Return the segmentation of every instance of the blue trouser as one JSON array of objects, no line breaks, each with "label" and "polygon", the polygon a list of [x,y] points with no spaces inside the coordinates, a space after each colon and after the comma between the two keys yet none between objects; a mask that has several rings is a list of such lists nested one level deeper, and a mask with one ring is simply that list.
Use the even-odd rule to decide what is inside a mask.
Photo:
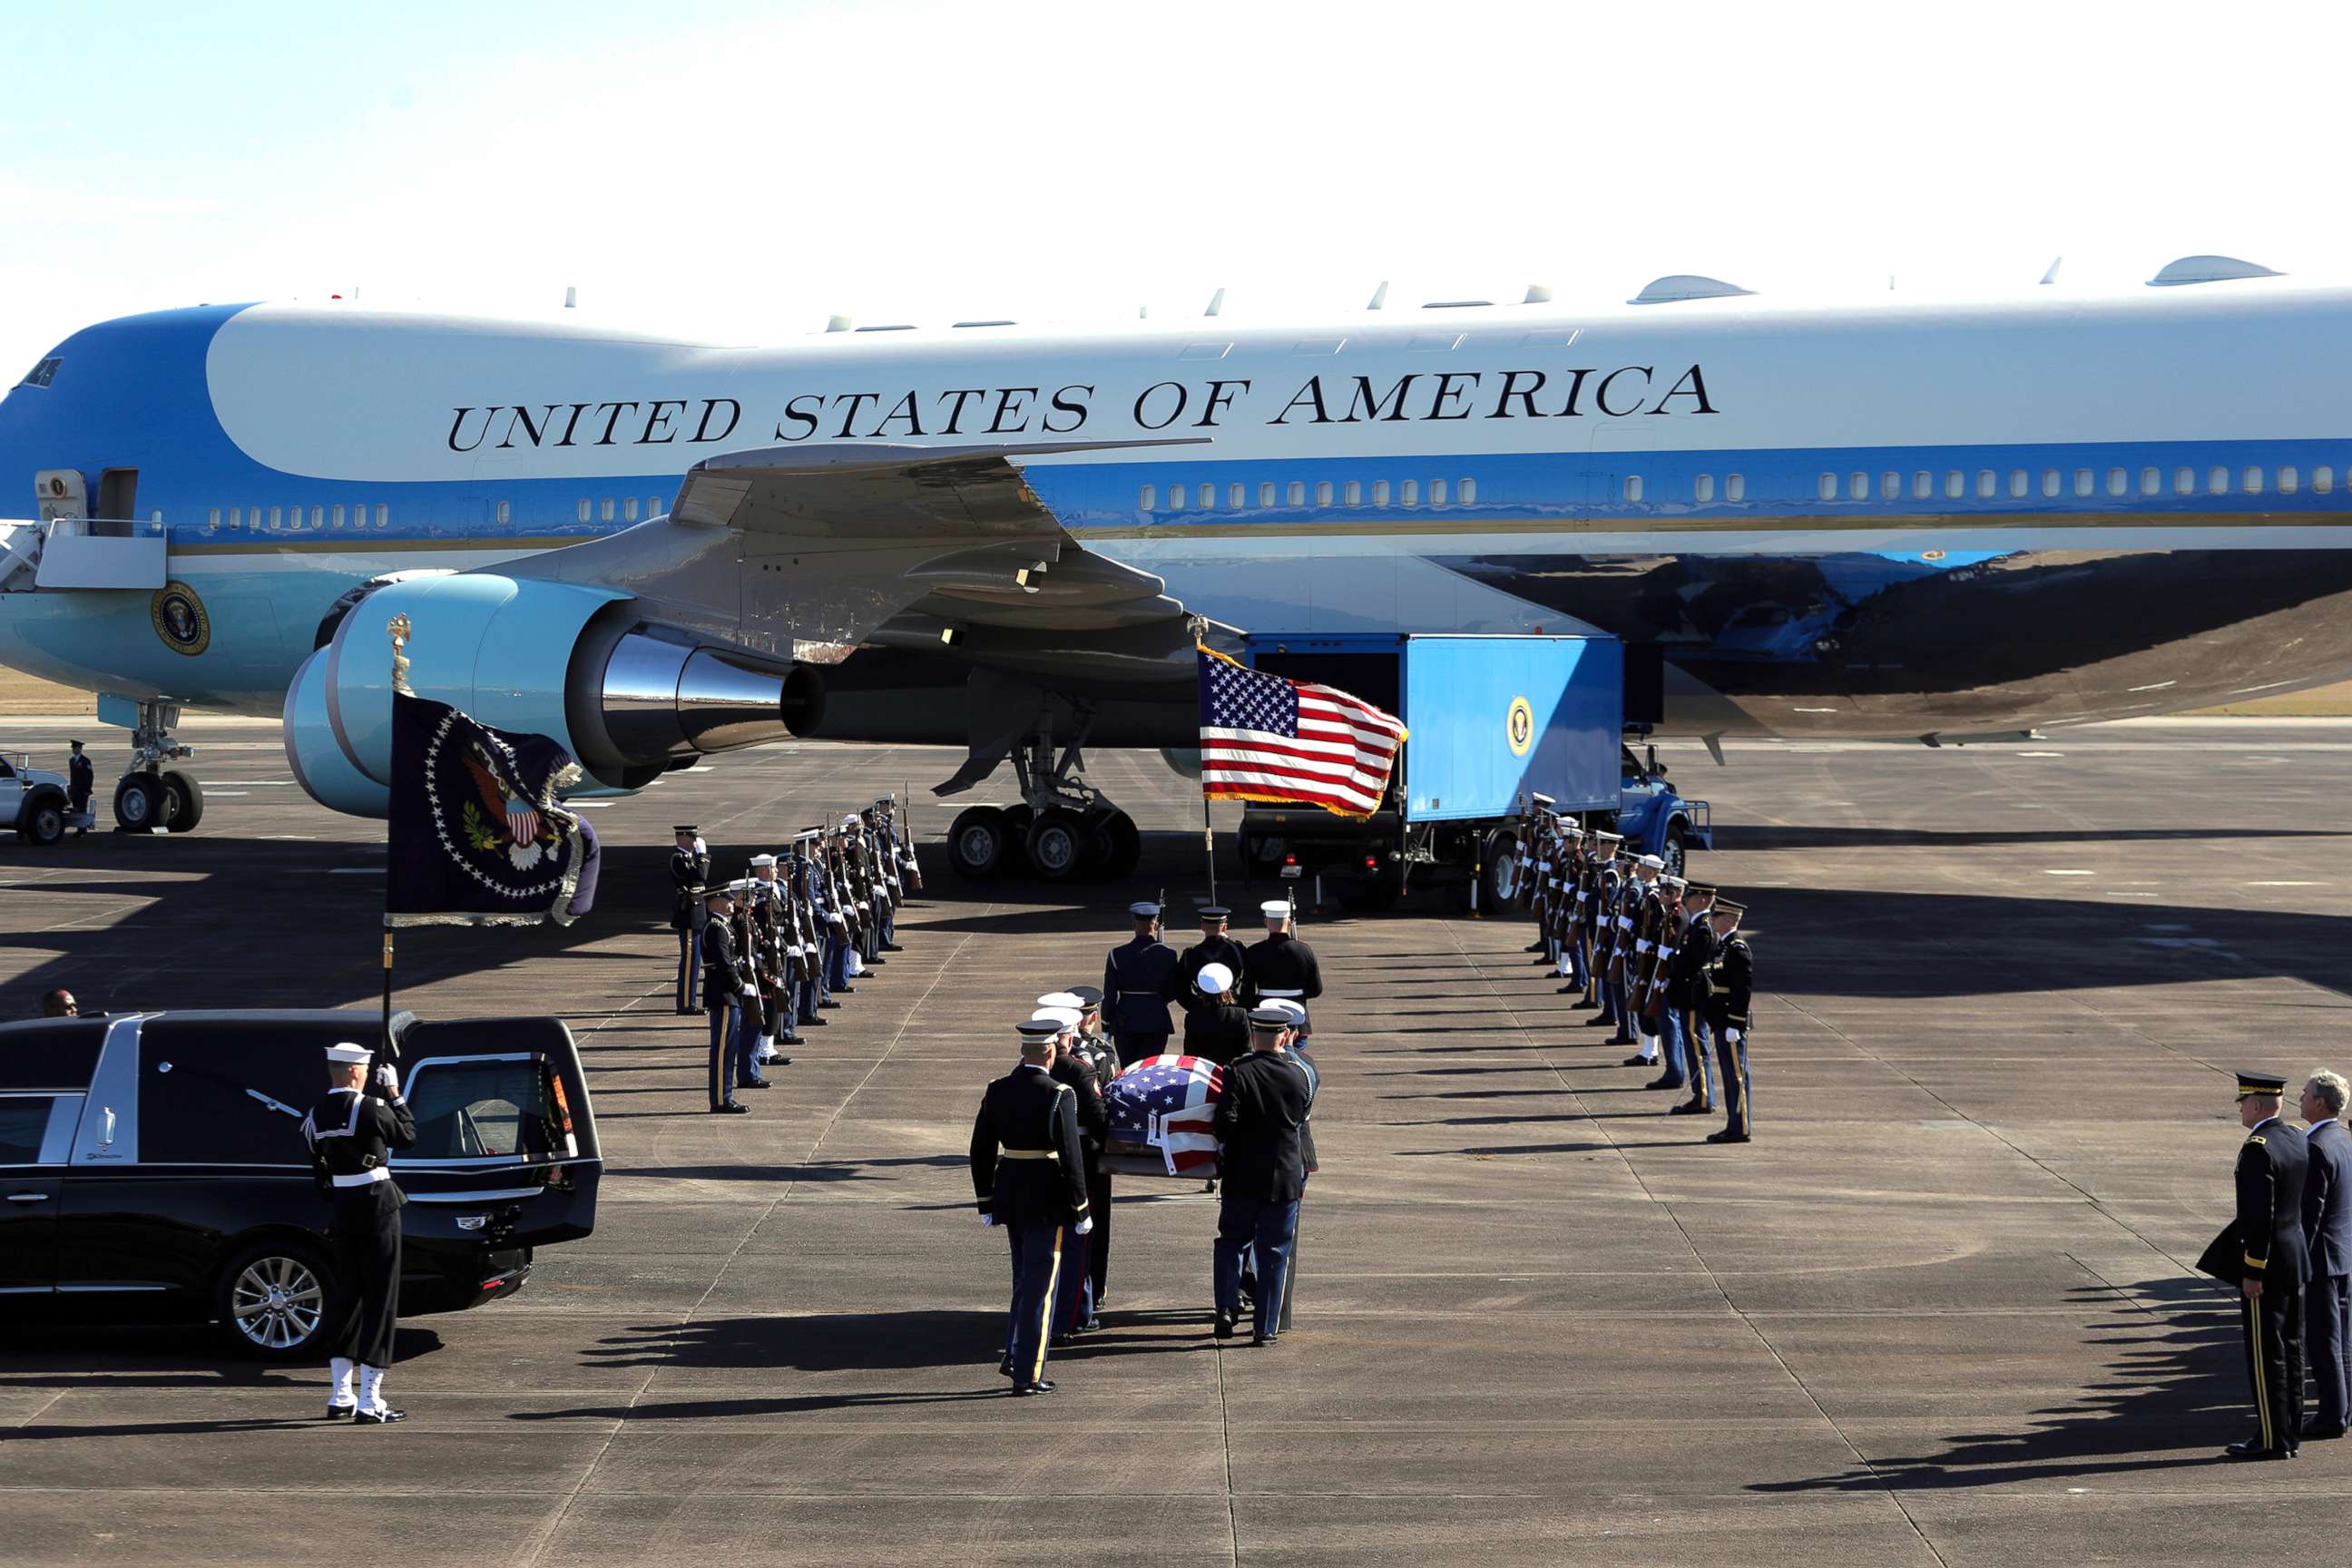
[{"label": "blue trouser", "polygon": [[719,999],[708,997],[710,1031],[709,1067],[709,1104],[713,1110],[732,1098],[732,1089],[738,1079],[743,1050],[743,1014],[739,998]]},{"label": "blue trouser", "polygon": [[1677,1087],[1694,1076],[1686,1069],[1685,1048],[1678,1009],[1667,1006],[1663,1008],[1655,1020],[1662,1055],[1663,1075]]},{"label": "blue trouser", "polygon": [[1727,1131],[1743,1136],[1752,1135],[1750,1100],[1751,1087],[1745,1030],[1738,1031],[1740,1037],[1736,1044],[1729,1038],[1732,1031],[1727,1027],[1715,1029],[1721,1092],[1726,1100]]},{"label": "blue trouser", "polygon": [[1615,1024],[1620,1033],[1629,1034],[1633,1032],[1631,1023],[1625,1013],[1622,982],[1604,976],[1600,984],[1602,1002],[1601,1022]]},{"label": "blue trouser", "polygon": [[826,942],[826,984],[828,991],[848,987],[850,978],[847,968],[850,942],[845,935],[835,933],[828,935]]},{"label": "blue trouser", "polygon": [[1054,1327],[1055,1333],[1068,1333],[1095,1316],[1093,1283],[1091,1277],[1091,1237],[1080,1237],[1073,1234],[1066,1241],[1059,1265]]},{"label": "blue trouser", "polygon": [[1590,969],[1578,932],[1570,931],[1563,943],[1569,960],[1570,983],[1580,989],[1590,989]]},{"label": "blue trouser", "polygon": [[887,946],[895,944],[895,899],[881,905],[877,918],[880,942]]},{"label": "blue trouser", "polygon": [[796,987],[798,1021],[804,1024],[816,1022],[818,1003],[822,998],[821,965],[815,959],[803,959],[800,963],[800,977]]},{"label": "blue trouser", "polygon": [[1695,1100],[1712,1103],[1709,1076],[1707,1028],[1704,1021],[1694,1014],[1668,1004],[1661,1015],[1667,1074],[1678,1080],[1688,1079]]},{"label": "blue trouser", "polygon": [[2347,1354],[2352,1348],[2352,1279],[2340,1275],[2315,1275],[2305,1286],[2305,1359],[2314,1384],[2316,1408],[2312,1425],[2323,1429],[2342,1429],[2347,1424],[2348,1393],[2352,1393],[2352,1379],[2347,1379]]},{"label": "blue trouser", "polygon": [[679,956],[676,1006],[683,1010],[693,1010],[698,1004],[700,968],[697,948],[697,932],[690,928],[677,931],[679,945]]},{"label": "blue trouser", "polygon": [[1215,1309],[1224,1318],[1238,1318],[1244,1252],[1254,1254],[1257,1278],[1254,1297],[1254,1331],[1260,1336],[1268,1334],[1278,1322],[1297,1229],[1299,1200],[1278,1201],[1241,1198],[1227,1194],[1221,1203],[1218,1234],[1213,1247]]},{"label": "blue trouser", "polygon": [[1084,1251],[1070,1245],[1068,1227],[1055,1224],[1014,1226],[1010,1233],[1013,1269],[1013,1286],[1008,1355],[1016,1386],[1042,1380],[1047,1357],[1053,1313],[1066,1253]]},{"label": "blue trouser", "polygon": [[765,1014],[762,1001],[747,997],[739,1010],[738,1037],[734,1052],[737,1075],[736,1083],[740,1086],[763,1086],[767,1081],[757,1062],[757,1039],[764,1032]]}]

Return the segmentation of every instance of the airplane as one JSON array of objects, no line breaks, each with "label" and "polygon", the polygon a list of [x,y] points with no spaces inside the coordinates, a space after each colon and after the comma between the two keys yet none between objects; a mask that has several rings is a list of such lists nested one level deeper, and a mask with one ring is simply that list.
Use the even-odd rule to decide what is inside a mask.
[{"label": "airplane", "polygon": [[1655,665],[1666,731],[1954,742],[2190,707],[2352,675],[2352,441],[2339,426],[2335,372],[2352,348],[2352,294],[2222,256],[2183,257],[2127,292],[1801,303],[1693,274],[1662,278],[1625,300],[1451,301],[1255,326],[1224,315],[1037,331],[1000,321],[830,331],[777,348],[702,345],[564,320],[508,322],[324,304],[202,306],[100,322],[61,342],[0,401],[0,482],[33,484],[38,515],[0,529],[0,662],[100,695],[100,716],[134,731],[116,820],[191,827],[203,805],[173,730],[183,705],[284,718],[289,761],[311,796],[340,812],[384,814],[391,615],[411,616],[414,685],[499,726],[556,736],[603,791],[633,791],[703,755],[781,736],[963,745],[967,761],[939,792],[966,792],[1012,760],[1022,800],[965,811],[950,837],[961,867],[1021,848],[1049,873],[1132,859],[1133,823],[1084,775],[1087,748],[1160,747],[1180,769],[1197,740],[1194,644],[1244,633],[1605,631]]}]

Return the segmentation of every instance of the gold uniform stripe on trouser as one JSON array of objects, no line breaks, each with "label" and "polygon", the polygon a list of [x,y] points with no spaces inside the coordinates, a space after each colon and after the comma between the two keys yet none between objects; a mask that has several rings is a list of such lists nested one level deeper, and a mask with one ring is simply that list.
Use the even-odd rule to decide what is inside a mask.
[{"label": "gold uniform stripe on trouser", "polygon": [[1731,1045],[1727,1052],[1727,1069],[1733,1079],[1727,1087],[1733,1097],[1733,1114],[1740,1134],[1748,1135],[1750,1131],[1748,1095],[1748,1068],[1745,1058],[1745,1038]]},{"label": "gold uniform stripe on trouser", "polygon": [[2266,1451],[2273,1447],[2272,1415],[2267,1396],[2267,1384],[2262,1352],[2263,1327],[2260,1303],[2241,1294],[2245,1311],[2253,1376],[2253,1381],[2263,1447]]},{"label": "gold uniform stripe on trouser", "polygon": [[1710,1079],[1711,1065],[1707,1059],[1709,1053],[1699,1046],[1700,1034],[1696,1027],[1696,1016],[1688,1009],[1679,1009],[1679,1020],[1685,1053],[1691,1061],[1693,1099],[1712,1100],[1714,1087]]},{"label": "gold uniform stripe on trouser", "polygon": [[1055,1227],[1052,1267],[1042,1297],[1042,1305],[1036,1338],[1036,1357],[1029,1380],[1033,1383],[1041,1381],[1047,1352],[1059,1274],[1060,1262],[1066,1227],[1058,1226]]}]

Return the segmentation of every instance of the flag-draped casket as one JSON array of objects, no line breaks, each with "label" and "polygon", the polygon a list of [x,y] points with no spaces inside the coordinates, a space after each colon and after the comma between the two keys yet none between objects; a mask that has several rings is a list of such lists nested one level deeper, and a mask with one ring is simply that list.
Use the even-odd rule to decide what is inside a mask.
[{"label": "flag-draped casket", "polygon": [[1162,1053],[1128,1065],[1105,1090],[1109,1125],[1103,1166],[1107,1171],[1133,1175],[1156,1175],[1203,1180],[1214,1174],[1216,1153],[1213,1118],[1223,1086],[1224,1069],[1207,1058]]}]

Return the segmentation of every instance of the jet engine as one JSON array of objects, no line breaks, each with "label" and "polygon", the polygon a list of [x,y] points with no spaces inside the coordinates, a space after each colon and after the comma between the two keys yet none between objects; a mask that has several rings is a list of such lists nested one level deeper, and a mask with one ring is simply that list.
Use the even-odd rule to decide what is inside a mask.
[{"label": "jet engine", "polygon": [[289,763],[305,790],[323,805],[356,816],[387,815],[394,649],[385,627],[396,615],[409,620],[407,679],[410,689],[505,730],[549,735],[566,747],[599,786],[635,789],[695,757],[784,737],[783,696],[793,665],[646,620],[638,600],[606,588],[473,573],[390,580],[340,612],[329,633],[298,671],[286,696],[284,734]]}]

